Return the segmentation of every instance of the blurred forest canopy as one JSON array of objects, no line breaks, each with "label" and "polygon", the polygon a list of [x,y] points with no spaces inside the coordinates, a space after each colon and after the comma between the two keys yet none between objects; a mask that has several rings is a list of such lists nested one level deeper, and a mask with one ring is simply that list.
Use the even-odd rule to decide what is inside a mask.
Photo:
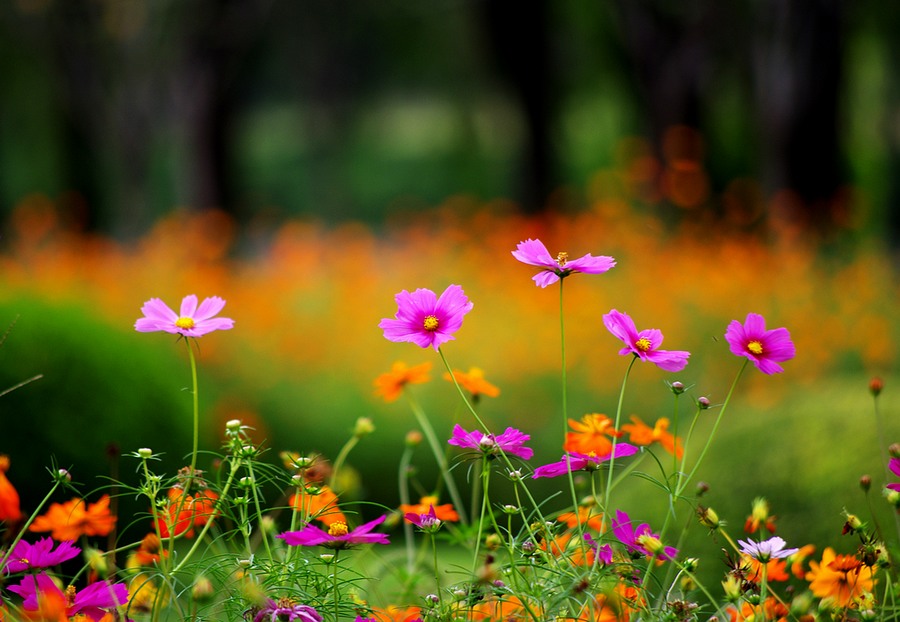
[{"label": "blurred forest canopy", "polygon": [[514,200],[524,212],[577,208],[622,179],[603,172],[616,169],[644,188],[635,205],[679,214],[742,210],[745,227],[760,229],[770,216],[824,232],[848,228],[897,234],[900,229],[900,78],[894,70],[900,49],[900,3],[869,0],[610,0],[604,1],[392,0],[0,0],[0,217],[30,193],[45,193],[79,226],[130,239],[176,207],[222,208],[243,224],[298,216],[378,222],[387,211],[424,209],[457,194]]}]

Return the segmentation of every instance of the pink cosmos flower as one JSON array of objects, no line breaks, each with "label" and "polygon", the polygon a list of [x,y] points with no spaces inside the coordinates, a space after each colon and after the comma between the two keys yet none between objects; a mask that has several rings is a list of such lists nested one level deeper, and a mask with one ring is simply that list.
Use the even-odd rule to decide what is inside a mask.
[{"label": "pink cosmos flower", "polygon": [[499,455],[501,451],[505,454],[518,456],[526,461],[533,456],[533,449],[524,446],[525,442],[529,440],[531,436],[509,426],[501,435],[486,434],[478,430],[468,432],[457,424],[453,430],[452,436],[448,443],[459,447],[475,449],[491,457]]},{"label": "pink cosmos flower", "polygon": [[[889,467],[892,472],[900,478],[900,458],[892,457],[889,462]],[[900,483],[888,483],[886,486],[888,489],[900,492]]]},{"label": "pink cosmos flower", "polygon": [[434,533],[439,530],[443,523],[437,516],[436,511],[433,504],[430,504],[428,513],[421,514],[413,512],[408,512],[404,514],[404,518],[424,532],[429,533]]},{"label": "pink cosmos flower", "polygon": [[235,322],[229,318],[214,317],[223,309],[225,302],[221,297],[213,297],[205,298],[198,308],[198,299],[196,295],[190,295],[183,298],[180,309],[180,314],[176,314],[168,305],[158,298],[152,298],[143,305],[141,310],[145,316],[135,321],[135,329],[139,332],[151,332],[162,331],[187,337],[199,337],[216,330],[227,330],[233,328]]},{"label": "pink cosmos flower", "polygon": [[664,559],[674,560],[678,552],[674,547],[662,545],[657,534],[653,534],[648,524],[643,523],[634,528],[628,514],[620,510],[616,510],[616,517],[611,520],[612,531],[615,537],[629,549],[638,554],[658,557]]},{"label": "pink cosmos flower", "polygon": [[28,570],[54,566],[77,556],[82,550],[78,547],[73,545],[72,541],[61,542],[57,548],[53,551],[54,539],[47,537],[39,540],[32,545],[23,540],[19,541],[9,554],[4,570],[9,573],[16,573]]},{"label": "pink cosmos flower", "polygon": [[22,608],[28,611],[38,611],[40,599],[49,598],[67,604],[66,609],[67,618],[80,614],[84,615],[94,620],[100,620],[109,610],[127,603],[128,597],[128,590],[124,583],[109,584],[105,581],[99,581],[91,584],[75,593],[74,599],[69,600],[66,593],[61,590],[47,574],[42,572],[36,575],[28,575],[23,578],[19,585],[9,586],[9,590],[23,597]]},{"label": "pink cosmos flower", "polygon": [[594,256],[587,254],[575,260],[568,260],[568,254],[564,252],[559,252],[554,260],[545,246],[540,240],[528,239],[517,244],[517,250],[511,253],[519,261],[526,264],[544,268],[532,278],[538,286],[545,287],[572,273],[577,272],[592,274],[599,274],[607,271],[616,265],[616,261],[610,256]]},{"label": "pink cosmos flower", "polygon": [[799,548],[792,548],[788,549],[784,548],[786,543],[782,538],[775,536],[761,542],[738,540],[740,547],[740,552],[754,558],[762,563],[766,563],[772,559],[786,558],[798,552]]},{"label": "pink cosmos flower", "polygon": [[754,313],[748,313],[744,325],[734,319],[729,325],[725,334],[725,339],[729,343],[731,352],[738,356],[743,356],[751,360],[758,369],[768,375],[783,372],[783,368],[778,363],[792,359],[795,355],[795,347],[786,328],[779,328],[766,331],[765,320],[761,315]]},{"label": "pink cosmos flower", "polygon": [[360,526],[350,532],[345,522],[337,521],[328,526],[328,532],[308,523],[302,530],[279,534],[277,537],[283,539],[289,546],[313,546],[320,545],[333,549],[344,549],[352,545],[369,543],[380,544],[389,544],[388,535],[380,533],[372,533],[373,529],[385,521],[386,514],[376,519]]},{"label": "pink cosmos flower", "polygon": [[394,319],[384,318],[379,324],[379,328],[383,329],[385,338],[395,342],[411,342],[423,348],[431,346],[436,350],[444,343],[456,339],[453,335],[461,326],[464,316],[474,307],[459,285],[449,285],[439,298],[432,290],[420,288],[411,293],[404,289],[394,297],[399,307]]},{"label": "pink cosmos flower", "polygon": [[613,558],[613,550],[610,544],[599,545],[597,541],[593,539],[591,535],[586,532],[583,536],[584,541],[586,542],[595,553],[598,559],[606,565],[612,564]]},{"label": "pink cosmos flower", "polygon": [[267,599],[265,604],[256,614],[253,618],[253,622],[292,622],[296,620],[303,622],[322,622],[323,618],[314,607],[296,603],[291,598],[284,598],[277,600]]},{"label": "pink cosmos flower", "polygon": [[618,352],[622,355],[633,354],[642,360],[652,362],[665,371],[675,372],[680,371],[687,365],[690,353],[686,351],[675,351],[659,350],[663,340],[663,334],[657,329],[646,329],[638,332],[633,321],[627,314],[613,310],[603,316],[604,325],[615,336],[624,342],[625,347]]},{"label": "pink cosmos flower", "polygon": [[627,457],[638,452],[640,448],[627,443],[618,443],[612,451],[602,456],[572,452],[562,456],[561,461],[537,467],[532,476],[533,478],[562,476],[568,473],[583,470],[596,470],[600,464],[613,458]]}]

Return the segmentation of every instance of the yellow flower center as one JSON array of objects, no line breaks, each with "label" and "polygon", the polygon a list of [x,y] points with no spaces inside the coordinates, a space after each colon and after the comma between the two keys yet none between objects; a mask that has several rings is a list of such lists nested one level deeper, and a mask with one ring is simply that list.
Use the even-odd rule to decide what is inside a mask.
[{"label": "yellow flower center", "polygon": [[425,317],[423,324],[424,329],[431,332],[435,331],[439,326],[439,321],[437,317],[433,315],[429,315]]},{"label": "yellow flower center", "polygon": [[566,252],[559,252],[557,256],[556,260],[560,267],[564,267],[567,262],[568,257],[568,253]]},{"label": "yellow flower center", "polygon": [[336,537],[347,535],[349,533],[347,524],[341,521],[336,521],[329,526],[328,531],[328,535]]},{"label": "yellow flower center", "polygon": [[175,322],[175,326],[179,328],[186,329],[191,329],[195,327],[195,323],[193,318],[187,317],[179,317]]},{"label": "yellow flower center", "polygon": [[650,350],[652,346],[651,341],[645,337],[640,337],[635,343],[635,347],[642,352],[646,352]]},{"label": "yellow flower center", "polygon": [[649,552],[655,554],[663,550],[663,545],[659,539],[649,534],[643,534],[636,539],[637,543]]},{"label": "yellow flower center", "polygon": [[747,343],[747,348],[752,354],[759,355],[763,353],[763,347],[760,341],[756,340]]}]

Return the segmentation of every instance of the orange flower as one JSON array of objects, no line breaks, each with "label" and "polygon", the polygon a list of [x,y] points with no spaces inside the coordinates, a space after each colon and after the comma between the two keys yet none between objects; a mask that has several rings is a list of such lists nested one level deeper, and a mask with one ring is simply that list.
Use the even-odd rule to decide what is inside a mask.
[{"label": "orange flower", "polygon": [[167,538],[174,534],[175,536],[184,535],[189,538],[194,536],[194,527],[203,527],[215,514],[215,503],[218,499],[218,494],[209,489],[201,489],[194,495],[185,495],[183,489],[179,487],[174,487],[168,490],[169,502],[166,507],[165,514],[159,522],[160,533],[162,537]]},{"label": "orange flower", "polygon": [[8,456],[4,455],[0,455],[0,521],[16,522],[22,518],[19,495],[14,487],[5,474],[9,468],[10,462]]},{"label": "orange flower", "polygon": [[794,576],[799,579],[805,578],[806,572],[803,567],[804,562],[815,550],[815,546],[811,544],[808,544],[799,548],[798,552],[791,555],[789,559],[791,562],[791,571]]},{"label": "orange flower", "polygon": [[[477,400],[482,395],[490,397],[497,397],[500,393],[500,389],[484,379],[484,373],[482,369],[475,367],[471,367],[468,373],[453,369],[453,375],[458,383],[472,395],[473,399]],[[444,379],[448,381],[452,380],[449,372],[444,372]]]},{"label": "orange flower", "polygon": [[300,511],[305,518],[317,520],[328,526],[336,522],[347,522],[346,517],[338,507],[338,496],[326,485],[305,488],[305,492],[293,494],[288,502],[295,511]]},{"label": "orange flower", "polygon": [[[786,571],[786,560],[782,559],[772,559],[766,563],[766,581],[786,581],[790,578]],[[760,561],[748,555],[741,555],[742,561],[742,566],[748,568],[747,575],[748,579],[756,583],[761,582],[763,565]]]},{"label": "orange flower", "polygon": [[776,516],[770,514],[770,509],[768,501],[764,498],[758,497],[753,500],[751,508],[751,515],[746,519],[744,529],[749,535],[764,527],[771,533],[775,532],[776,528],[775,524]]},{"label": "orange flower", "polygon": [[612,443],[609,437],[618,437],[622,434],[614,430],[612,420],[604,414],[588,414],[583,416],[580,422],[570,419],[569,424],[574,432],[567,432],[563,450],[570,452],[576,452],[586,454],[592,453],[601,456],[611,453]]},{"label": "orange flower", "polygon": [[413,367],[407,367],[405,363],[400,361],[393,363],[391,371],[378,376],[373,383],[376,388],[374,394],[382,396],[386,402],[393,402],[399,398],[404,387],[408,384],[417,384],[426,382],[430,380],[428,373],[431,368],[431,363],[427,362]]},{"label": "orange flower", "polygon": [[805,577],[810,583],[810,588],[814,595],[821,598],[831,598],[837,607],[853,606],[854,602],[862,596],[872,590],[875,582],[873,576],[872,569],[863,565],[856,557],[848,555],[836,555],[832,548],[828,547],[823,550],[821,562],[810,561],[810,570]]},{"label": "orange flower", "polygon": [[30,531],[39,532],[50,531],[52,537],[58,541],[77,540],[81,535],[92,536],[101,536],[108,535],[112,530],[118,518],[110,514],[109,505],[109,495],[104,495],[95,503],[86,505],[83,499],[74,498],[62,504],[56,503],[51,504],[46,514],[37,517],[30,527]]},{"label": "orange flower", "polygon": [[[764,620],[782,622],[787,622],[789,611],[785,605],[779,602],[773,597],[768,597],[764,603]],[[759,612],[758,605],[755,606],[745,601],[739,611],[733,606],[728,607],[727,612],[729,616],[730,622],[737,622],[756,621]]]},{"label": "orange flower", "polygon": [[579,523],[595,531],[599,532],[603,532],[603,515],[600,513],[594,513],[594,507],[583,506],[579,506],[577,515],[573,512],[567,512],[560,514],[557,520],[566,523],[569,528],[573,529],[577,527]]},{"label": "orange flower", "polygon": [[143,566],[152,566],[158,563],[161,555],[168,555],[168,551],[162,549],[161,542],[158,536],[154,533],[148,533],[142,540],[138,548],[129,556],[127,566],[130,570]]},{"label": "orange flower", "polygon": [[420,608],[415,606],[409,607],[388,606],[384,608],[372,608],[371,616],[380,621],[387,622],[411,622],[421,617]]},{"label": "orange flower", "polygon": [[401,513],[428,514],[433,505],[436,518],[444,522],[455,522],[459,520],[459,516],[453,508],[452,504],[445,504],[437,505],[438,497],[434,496],[423,496],[418,504],[401,504],[399,509]]},{"label": "orange flower", "polygon": [[667,452],[675,454],[677,458],[682,458],[683,450],[681,440],[667,431],[670,423],[668,419],[664,417],[657,420],[653,428],[648,427],[637,415],[631,416],[632,424],[625,424],[621,426],[621,431],[630,433],[630,442],[636,445],[648,446],[654,442],[659,442]]}]

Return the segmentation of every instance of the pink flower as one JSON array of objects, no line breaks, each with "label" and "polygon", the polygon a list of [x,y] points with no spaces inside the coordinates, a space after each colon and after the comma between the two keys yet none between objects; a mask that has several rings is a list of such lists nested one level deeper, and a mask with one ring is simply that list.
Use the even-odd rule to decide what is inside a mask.
[{"label": "pink flower", "polygon": [[436,533],[441,527],[443,523],[437,516],[436,511],[433,504],[431,504],[428,513],[423,514],[412,512],[408,512],[403,515],[405,519],[426,533]]},{"label": "pink flower", "polygon": [[761,315],[754,313],[748,313],[744,325],[735,319],[729,325],[725,334],[725,338],[729,343],[731,352],[738,356],[743,356],[751,360],[758,369],[767,375],[783,372],[783,368],[778,363],[792,359],[795,355],[795,347],[786,328],[779,328],[766,331],[765,320]]},{"label": "pink flower", "polygon": [[53,548],[54,541],[50,536],[39,540],[33,544],[20,540],[8,555],[8,560],[4,569],[9,573],[23,572],[27,570],[54,566],[77,556],[82,550],[78,547],[74,546],[72,541],[61,542],[54,552]]},{"label": "pink flower", "polygon": [[[892,472],[900,478],[900,458],[892,457],[889,462],[889,467]],[[900,483],[888,483],[886,486],[888,489],[900,492]]]},{"label": "pink flower", "polygon": [[253,618],[253,622],[282,622],[280,621],[292,622],[296,620],[303,622],[322,622],[323,618],[314,607],[307,605],[299,604],[288,598],[283,598],[276,601],[272,599],[267,599],[265,604],[256,614]]},{"label": "pink flower", "polygon": [[530,440],[530,436],[514,428],[509,427],[500,435],[485,434],[477,430],[468,432],[457,424],[453,430],[452,436],[447,443],[463,448],[475,449],[487,455],[493,457],[501,453],[517,456],[525,460],[531,459],[534,450],[524,446],[525,441]]},{"label": "pink flower", "polygon": [[394,297],[399,307],[394,319],[384,318],[379,324],[379,328],[383,329],[385,338],[395,342],[410,341],[423,348],[431,346],[436,350],[444,343],[456,339],[453,335],[461,326],[464,317],[473,307],[459,285],[451,285],[438,297],[429,289],[417,289],[413,293],[403,290]]},{"label": "pink flower", "polygon": [[570,261],[566,252],[559,252],[555,260],[541,241],[532,239],[528,239],[517,244],[517,250],[511,253],[519,261],[526,264],[544,268],[532,278],[538,286],[545,287],[572,273],[577,272],[592,274],[599,274],[607,271],[616,265],[616,261],[612,257],[604,256],[593,257],[590,253]]},{"label": "pink flower", "polygon": [[640,448],[626,443],[618,443],[611,452],[601,456],[594,454],[586,454],[575,452],[571,452],[563,456],[559,462],[547,464],[536,468],[533,474],[533,478],[562,476],[570,471],[593,470],[598,469],[600,464],[613,458],[627,457],[638,452]]},{"label": "pink flower", "polygon": [[642,360],[652,362],[665,371],[675,372],[680,371],[687,365],[690,353],[686,351],[670,351],[658,349],[663,340],[663,334],[657,329],[646,329],[638,332],[633,321],[627,314],[612,310],[603,317],[604,325],[613,335],[623,341],[626,347],[619,351],[621,355],[634,354]]},{"label": "pink flower", "polygon": [[634,528],[628,514],[620,510],[616,510],[616,517],[611,520],[612,531],[615,537],[629,549],[638,554],[652,556],[656,556],[660,558],[674,560],[678,552],[674,547],[662,545],[657,534],[653,534],[648,524],[644,523]]},{"label": "pink flower", "polygon": [[333,549],[343,549],[352,545],[369,543],[380,544],[389,544],[388,535],[380,533],[372,533],[373,529],[385,521],[386,514],[376,519],[360,526],[350,532],[345,522],[337,521],[328,526],[328,532],[308,523],[304,528],[298,531],[286,532],[277,536],[285,541],[290,546],[313,546],[320,545]]},{"label": "pink flower", "polygon": [[42,572],[36,575],[28,575],[23,578],[19,585],[9,586],[9,590],[23,597],[22,608],[28,611],[35,611],[39,610],[41,599],[49,598],[66,604],[66,616],[70,617],[80,614],[84,615],[94,620],[100,620],[108,610],[125,604],[128,599],[128,590],[124,583],[109,584],[105,581],[99,581],[91,584],[76,593],[73,600],[69,600],[66,593],[59,589],[54,582],[47,574]]},{"label": "pink flower", "polygon": [[179,315],[158,298],[152,298],[143,305],[141,310],[145,316],[135,321],[135,329],[139,332],[151,332],[162,331],[187,337],[199,337],[216,330],[225,330],[233,328],[235,322],[229,318],[220,318],[214,317],[223,309],[225,302],[221,297],[215,297],[205,298],[198,308],[198,299],[196,295],[188,295],[182,301]]}]

